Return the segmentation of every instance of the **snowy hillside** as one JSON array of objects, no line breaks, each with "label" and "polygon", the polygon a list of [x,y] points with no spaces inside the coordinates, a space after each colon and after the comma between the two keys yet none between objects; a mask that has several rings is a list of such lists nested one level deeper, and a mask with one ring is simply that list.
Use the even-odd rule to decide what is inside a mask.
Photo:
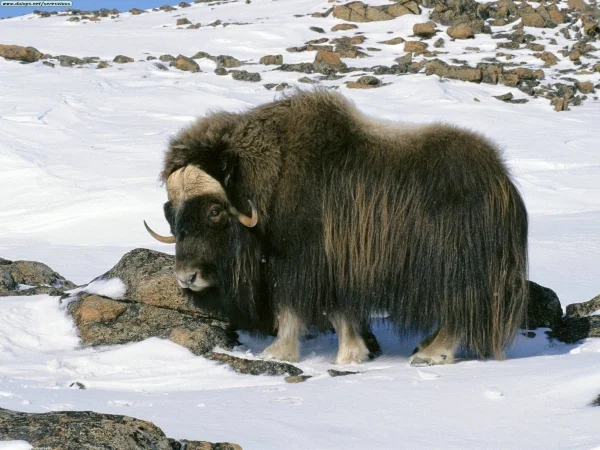
[{"label": "snowy hillside", "polygon": [[[168,138],[196,117],[214,109],[240,110],[272,100],[283,94],[265,84],[310,87],[303,76],[321,86],[336,86],[367,114],[389,120],[422,123],[441,120],[481,132],[501,145],[530,212],[530,279],[555,290],[564,306],[600,295],[600,102],[595,91],[568,111],[556,112],[547,97],[534,97],[506,84],[473,83],[425,74],[425,64],[416,73],[386,74],[371,70],[407,55],[403,46],[380,43],[397,37],[414,42],[413,25],[429,21],[430,8],[390,20],[355,24],[359,28],[330,32],[333,26],[348,22],[332,16],[312,17],[338,4],[317,0],[256,0],[224,3],[200,3],[166,12],[126,13],[96,21],[30,15],[0,21],[0,44],[34,47],[43,54],[99,59],[61,65],[58,58],[46,58],[27,64],[0,58],[0,258],[41,260],[75,283],[84,284],[111,268],[126,251],[140,246],[172,253],[171,247],[156,243],[142,228],[144,218],[159,232],[168,230],[161,209],[166,195],[157,178]],[[152,421],[173,437],[239,443],[244,449],[533,448],[600,449],[599,409],[588,406],[600,393],[600,341],[592,340],[572,345],[548,341],[541,329],[533,339],[520,336],[504,362],[465,360],[451,366],[418,369],[407,366],[414,342],[400,343],[383,325],[375,330],[385,354],[371,362],[349,368],[362,374],[331,379],[326,373],[337,347],[331,334],[306,343],[300,368],[314,377],[301,384],[286,384],[282,377],[239,375],[166,340],[154,339],[118,347],[80,350],[76,329],[54,296],[0,298],[0,407],[23,411],[86,410],[124,414]],[[476,64],[496,57],[499,51],[512,54],[510,61],[546,73],[540,87],[563,82],[600,84],[598,39],[581,59],[590,69],[579,74],[571,56],[558,53],[578,41],[554,29],[524,27],[561,60],[549,68],[525,45],[499,50],[494,35],[477,33],[474,39],[450,40],[444,25],[437,24],[438,33],[425,41],[437,55],[414,54],[411,64],[435,57],[450,64]],[[367,39],[359,45],[366,58],[341,58],[348,67],[366,68],[321,80],[322,74],[277,70],[278,65],[258,64],[263,55],[283,55],[284,64],[313,63],[317,51],[286,51],[321,38],[355,37],[358,32]],[[192,57],[200,51],[212,56],[229,55],[242,63],[225,68],[260,74],[261,82],[242,81],[214,72],[224,60],[197,57],[200,72],[179,71],[160,55]],[[269,342],[243,335],[236,355],[256,356]],[[374,72],[383,85],[372,89],[350,89],[345,83]],[[517,105],[493,98],[509,92],[529,102]],[[512,24],[492,27],[493,33],[513,33]],[[135,59],[129,63],[112,62],[118,54]],[[86,390],[68,388],[75,381],[85,382]],[[200,27],[176,26],[178,18]],[[368,0],[369,5],[389,5],[384,0]],[[440,49],[432,45],[442,36],[446,42]],[[98,60],[107,61],[109,67],[97,69]]]}]

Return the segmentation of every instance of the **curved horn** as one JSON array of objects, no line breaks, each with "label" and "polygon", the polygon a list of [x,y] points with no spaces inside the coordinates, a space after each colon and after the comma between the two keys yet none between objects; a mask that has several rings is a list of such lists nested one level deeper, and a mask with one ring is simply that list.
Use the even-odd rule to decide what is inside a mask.
[{"label": "curved horn", "polygon": [[176,243],[176,237],[174,236],[163,236],[158,234],[151,229],[147,224],[145,220],[144,221],[144,225],[149,234],[157,240],[157,241],[168,244],[172,244]]},{"label": "curved horn", "polygon": [[252,217],[249,217],[243,214],[239,213],[238,213],[237,217],[240,223],[249,228],[255,227],[258,221],[258,215],[257,210],[252,201],[248,200],[252,210]]}]

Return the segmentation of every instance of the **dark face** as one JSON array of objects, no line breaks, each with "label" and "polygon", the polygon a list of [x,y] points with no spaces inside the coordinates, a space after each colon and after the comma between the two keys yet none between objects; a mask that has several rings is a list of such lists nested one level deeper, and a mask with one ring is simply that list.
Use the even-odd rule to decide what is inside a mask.
[{"label": "dark face", "polygon": [[167,201],[164,208],[166,218],[171,226],[171,230],[176,239],[176,255],[175,272],[178,284],[182,288],[198,292],[210,287],[218,287],[222,265],[227,263],[232,239],[231,235],[241,225],[231,211],[227,201],[213,195],[204,195],[187,200],[177,208]]}]

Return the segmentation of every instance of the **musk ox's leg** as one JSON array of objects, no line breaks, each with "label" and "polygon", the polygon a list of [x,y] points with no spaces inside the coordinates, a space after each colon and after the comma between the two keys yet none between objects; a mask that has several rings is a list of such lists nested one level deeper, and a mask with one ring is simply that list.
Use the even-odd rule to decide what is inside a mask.
[{"label": "musk ox's leg", "polygon": [[278,315],[278,332],[276,340],[261,353],[261,358],[282,360],[291,362],[295,362],[299,360],[300,352],[300,337],[304,329],[304,324],[298,315],[288,308],[283,308]]},{"label": "musk ox's leg", "polygon": [[331,314],[330,320],[334,327],[338,336],[339,349],[334,364],[340,364],[359,363],[370,359],[370,353],[363,339],[357,329],[340,314]]},{"label": "musk ox's leg", "polygon": [[[419,350],[409,359],[412,366],[425,366],[454,363],[454,358],[457,347],[459,346],[460,340],[449,334],[445,329],[441,329],[432,335],[433,338],[430,343],[426,347]],[[428,338],[423,343],[430,339]]]},{"label": "musk ox's leg", "polygon": [[437,336],[439,332],[439,329],[432,334],[421,341],[413,351],[412,355],[413,355],[429,346]]}]

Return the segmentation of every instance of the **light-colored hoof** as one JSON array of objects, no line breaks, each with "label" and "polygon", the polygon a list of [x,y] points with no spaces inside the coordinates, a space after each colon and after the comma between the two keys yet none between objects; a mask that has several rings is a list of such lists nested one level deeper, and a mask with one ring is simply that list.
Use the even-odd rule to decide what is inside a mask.
[{"label": "light-colored hoof", "polygon": [[411,356],[410,360],[410,365],[414,367],[420,367],[436,365],[450,364],[454,363],[454,357],[450,355],[443,354],[435,355],[427,355],[422,352],[418,352]]},{"label": "light-colored hoof", "polygon": [[277,341],[276,341],[268,347],[263,351],[259,357],[262,359],[271,360],[278,360],[290,362],[298,362],[300,358],[299,346],[296,346],[288,344],[287,345]]},{"label": "light-colored hoof", "polygon": [[368,350],[365,346],[364,348],[360,348],[354,349],[347,351],[342,354],[338,353],[335,360],[334,359],[334,364],[338,365],[342,365],[356,363],[362,363],[370,359]]}]

